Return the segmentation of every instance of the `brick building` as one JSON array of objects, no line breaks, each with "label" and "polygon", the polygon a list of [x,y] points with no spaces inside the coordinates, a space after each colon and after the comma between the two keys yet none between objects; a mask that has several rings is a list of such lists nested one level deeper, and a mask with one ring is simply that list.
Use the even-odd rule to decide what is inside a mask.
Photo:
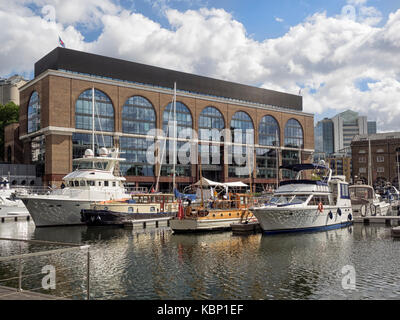
[{"label": "brick building", "polygon": [[[23,147],[23,162],[37,164],[45,182],[60,183],[62,177],[73,169],[73,158],[80,157],[86,148],[91,147],[92,87],[95,91],[95,113],[96,147],[117,145],[127,161],[120,164],[120,170],[130,184],[149,187],[159,178],[161,190],[169,190],[172,177],[170,164],[150,165],[145,158],[146,149],[160,138],[154,134],[153,141],[146,140],[148,131],[152,129],[166,129],[172,111],[173,87],[177,83],[176,113],[179,131],[190,128],[199,133],[199,139],[186,137],[178,141],[178,147],[188,141],[195,141],[203,158],[205,149],[212,155],[219,152],[220,164],[202,162],[203,176],[220,181],[248,181],[249,174],[238,175],[234,168],[241,166],[233,161],[230,165],[224,159],[224,150],[232,151],[232,144],[222,139],[202,138],[201,131],[208,129],[254,129],[254,159],[253,183],[260,188],[276,183],[276,165],[310,161],[314,146],[314,115],[302,111],[302,97],[298,96],[190,74],[62,48],[56,48],[35,64],[35,78],[21,88],[19,134]],[[197,164],[178,163],[176,167],[176,180],[180,187],[191,184],[199,178]],[[247,156],[244,149],[242,155]],[[206,144],[212,139],[211,145]],[[160,149],[155,153],[160,154]]]},{"label": "brick building", "polygon": [[[368,135],[359,135],[354,138],[351,144],[353,173],[353,179],[361,179],[368,183],[368,171],[369,163],[371,163],[372,184],[376,186],[386,182],[390,182],[397,187],[398,183],[400,156],[400,132],[390,132]],[[369,161],[369,153],[371,156],[371,161]],[[369,139],[370,141],[370,152],[369,149]]]}]

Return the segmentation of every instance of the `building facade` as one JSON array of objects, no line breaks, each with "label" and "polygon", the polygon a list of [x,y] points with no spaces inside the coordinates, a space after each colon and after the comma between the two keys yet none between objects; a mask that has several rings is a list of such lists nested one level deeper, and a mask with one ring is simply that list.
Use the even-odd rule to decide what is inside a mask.
[{"label": "building facade", "polygon": [[[120,164],[120,170],[130,185],[149,187],[160,181],[160,190],[171,190],[172,176],[171,153],[165,151],[176,142],[178,148],[195,147],[201,156],[202,172],[205,177],[220,181],[248,181],[250,172],[243,172],[241,163],[232,154],[239,153],[243,159],[251,158],[253,183],[260,188],[276,184],[278,165],[310,161],[314,147],[313,115],[302,111],[302,97],[140,64],[61,48],[57,48],[35,64],[35,78],[21,88],[19,133],[23,146],[24,163],[36,164],[43,177],[44,183],[59,184],[64,176],[74,168],[72,159],[82,156],[85,149],[91,148],[92,126],[92,100],[94,91],[96,148],[118,146],[126,160]],[[198,164],[178,160],[176,167],[176,183],[181,187],[194,183],[199,177]],[[173,118],[177,121],[177,138],[165,137]],[[249,131],[249,140],[238,141],[235,130]],[[231,140],[222,134],[210,135],[211,130],[217,133],[227,129],[236,134]],[[149,162],[147,156],[148,150],[153,150],[155,155],[163,164]],[[174,82],[177,86],[176,108],[173,108]],[[254,148],[249,156],[246,148],[250,143]],[[287,177],[289,173],[282,173],[281,179]]]},{"label": "building facade", "polygon": [[368,134],[367,117],[363,116],[359,116],[359,114],[350,110],[341,113],[332,118],[334,126],[334,144],[335,152],[341,152],[344,150],[350,150],[350,146],[353,139],[356,135]]},{"label": "building facade", "polygon": [[390,133],[382,133],[370,135],[360,135],[355,137],[351,145],[353,164],[353,180],[361,179],[368,184],[368,169],[370,163],[370,172],[372,180],[370,183],[376,186],[389,182],[398,187],[400,156],[400,132],[392,132]]},{"label": "building facade", "polygon": [[325,118],[317,123],[314,134],[315,138],[315,151],[317,152],[321,152],[329,155],[333,153],[334,151],[334,129],[333,122],[331,119]]},{"label": "building facade", "polygon": [[16,75],[13,76],[7,79],[0,79],[0,104],[4,105],[10,102],[14,102],[17,105],[21,104],[20,103],[20,95],[19,90],[23,85],[27,83],[27,79],[26,81],[23,77]]}]

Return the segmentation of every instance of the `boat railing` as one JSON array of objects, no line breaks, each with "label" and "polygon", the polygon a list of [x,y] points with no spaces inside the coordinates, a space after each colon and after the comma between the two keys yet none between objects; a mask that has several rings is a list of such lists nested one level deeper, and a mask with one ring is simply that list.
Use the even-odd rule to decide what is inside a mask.
[{"label": "boat railing", "polygon": [[[88,245],[55,242],[35,240],[29,240],[9,238],[0,238],[0,247],[5,248],[1,253],[6,252],[6,249],[14,254],[7,256],[0,255],[0,267],[2,271],[0,279],[0,300],[5,299],[16,299],[20,295],[25,299],[30,297],[34,298],[65,299],[90,299],[90,246]],[[75,261],[79,262],[74,265],[71,261]],[[25,269],[29,266],[29,271]]]},{"label": "boat railing", "polygon": [[148,189],[149,188],[143,187],[125,187],[125,189],[126,189],[128,193],[133,194],[145,194],[149,192]]}]

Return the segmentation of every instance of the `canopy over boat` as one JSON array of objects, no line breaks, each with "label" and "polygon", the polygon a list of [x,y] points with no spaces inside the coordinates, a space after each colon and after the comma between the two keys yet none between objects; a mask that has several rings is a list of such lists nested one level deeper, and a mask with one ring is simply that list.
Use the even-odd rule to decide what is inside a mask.
[{"label": "canopy over boat", "polygon": [[212,181],[203,177],[203,178],[196,183],[195,182],[194,186],[213,187],[219,186],[222,187],[243,187],[247,187],[249,186],[240,181],[239,182],[235,182],[221,183]]}]

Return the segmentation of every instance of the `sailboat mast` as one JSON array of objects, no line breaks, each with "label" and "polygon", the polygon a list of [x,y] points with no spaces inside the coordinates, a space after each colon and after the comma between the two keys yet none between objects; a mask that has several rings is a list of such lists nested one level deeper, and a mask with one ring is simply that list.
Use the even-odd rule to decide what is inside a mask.
[{"label": "sailboat mast", "polygon": [[177,128],[176,109],[176,81],[174,84],[174,97],[173,101],[174,119],[174,139],[173,166],[173,190],[175,189],[176,177],[176,163],[177,159],[176,159],[177,135]]},{"label": "sailboat mast", "polygon": [[199,168],[200,183],[201,193],[201,207],[204,208],[204,199],[202,177],[202,168],[201,159],[201,155],[198,156]]},{"label": "sailboat mast", "polygon": [[372,186],[372,173],[371,169],[372,161],[371,156],[372,158],[371,151],[371,142],[369,137],[368,140],[368,185]]},{"label": "sailboat mast", "polygon": [[95,97],[94,86],[92,89],[92,148],[93,154],[95,153],[94,144],[95,136],[94,131],[95,133],[95,116],[94,118],[95,112]]}]

